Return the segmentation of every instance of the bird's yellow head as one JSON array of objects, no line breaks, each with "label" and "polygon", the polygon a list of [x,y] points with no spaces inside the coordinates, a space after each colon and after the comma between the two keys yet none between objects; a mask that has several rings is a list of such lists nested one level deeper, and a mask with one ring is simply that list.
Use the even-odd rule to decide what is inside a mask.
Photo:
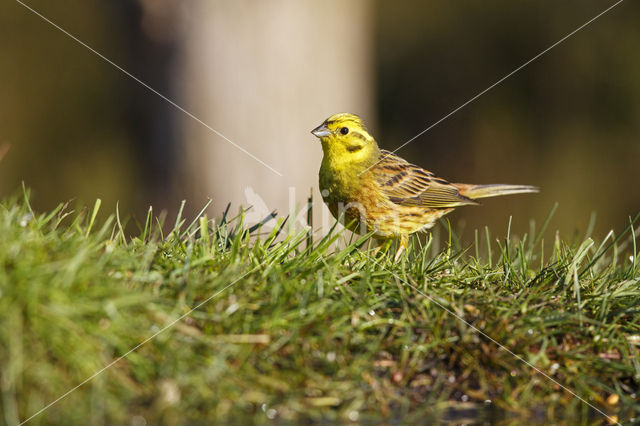
[{"label": "bird's yellow head", "polygon": [[324,156],[324,160],[332,164],[333,167],[348,166],[360,164],[366,167],[378,160],[379,154],[379,149],[375,140],[368,132],[363,122],[360,117],[354,114],[346,113],[339,113],[333,115],[327,119],[319,126],[310,132],[321,140]]}]

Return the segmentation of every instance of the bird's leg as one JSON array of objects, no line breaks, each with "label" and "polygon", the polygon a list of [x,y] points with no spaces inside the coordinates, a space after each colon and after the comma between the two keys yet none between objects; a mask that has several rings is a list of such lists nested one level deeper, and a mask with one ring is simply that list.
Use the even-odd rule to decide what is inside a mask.
[{"label": "bird's leg", "polygon": [[373,253],[373,257],[377,257],[378,254],[382,251],[385,253],[387,253],[391,244],[392,244],[392,239],[387,239],[389,240],[382,240],[384,241],[377,240],[381,242],[380,243]]},{"label": "bird's leg", "polygon": [[394,257],[394,262],[397,262],[406,248],[408,244],[409,239],[408,235],[402,235],[400,236],[398,249]]}]

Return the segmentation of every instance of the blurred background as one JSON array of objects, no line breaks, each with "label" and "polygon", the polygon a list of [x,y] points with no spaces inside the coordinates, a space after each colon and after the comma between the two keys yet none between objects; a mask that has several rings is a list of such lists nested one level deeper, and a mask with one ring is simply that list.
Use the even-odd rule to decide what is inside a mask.
[{"label": "blurred background", "polygon": [[[254,207],[255,219],[275,208],[282,214],[305,205],[311,187],[318,205],[317,175],[322,155],[320,143],[308,132],[333,113],[347,111],[361,114],[381,146],[392,151],[614,3],[602,1],[529,2],[371,1],[195,1],[147,0],[110,2],[95,0],[52,2],[37,0],[1,2],[0,8],[0,198],[19,193],[22,181],[32,190],[33,207],[44,211],[68,199],[87,204],[102,197],[104,214],[113,212],[118,201],[121,212],[143,217],[149,205],[174,217],[181,199],[187,200],[187,212],[194,214],[211,198],[210,216],[218,216],[230,201],[234,212],[241,205]],[[640,208],[640,25],[640,4],[628,0],[406,146],[398,154],[454,182],[531,184],[541,186],[541,194],[486,200],[481,207],[460,208],[449,219],[468,241],[476,228],[490,227],[496,235],[504,235],[509,216],[513,216],[512,233],[527,232],[531,218],[540,224],[557,201],[559,206],[550,227],[567,236],[586,230],[592,212],[597,214],[595,234],[602,237],[611,229],[621,229]],[[25,4],[96,51],[89,50],[28,9]],[[315,205],[316,227],[332,220]]]}]

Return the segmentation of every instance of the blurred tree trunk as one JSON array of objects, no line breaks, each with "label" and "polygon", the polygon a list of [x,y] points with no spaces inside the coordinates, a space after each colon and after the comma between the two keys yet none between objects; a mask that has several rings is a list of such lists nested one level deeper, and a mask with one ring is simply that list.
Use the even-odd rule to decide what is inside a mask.
[{"label": "blurred tree trunk", "polygon": [[[185,116],[182,125],[181,149],[183,153],[182,191],[191,200],[203,203],[210,196],[214,201],[214,212],[218,213],[231,201],[234,214],[240,205],[254,207],[253,220],[273,209],[277,209],[280,215],[287,214],[292,206],[303,207],[312,187],[316,207],[321,203],[316,181],[322,155],[319,141],[308,132],[331,114],[346,111],[357,113],[372,123],[372,32],[371,5],[365,0],[342,2],[337,0],[308,2],[280,0],[266,2],[244,0],[240,1],[198,1],[185,14],[184,56],[179,66],[180,75],[177,92],[183,94],[181,104],[209,125],[279,172],[280,176],[199,123]],[[321,224],[320,210],[315,207],[315,227]]]}]

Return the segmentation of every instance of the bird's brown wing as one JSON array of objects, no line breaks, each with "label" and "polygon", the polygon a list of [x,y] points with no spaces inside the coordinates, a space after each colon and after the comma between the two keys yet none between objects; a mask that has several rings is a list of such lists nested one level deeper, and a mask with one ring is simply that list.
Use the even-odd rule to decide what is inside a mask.
[{"label": "bird's brown wing", "polygon": [[432,173],[401,158],[386,150],[382,150],[379,162],[370,169],[381,191],[393,203],[405,206],[412,206],[430,208],[448,208],[479,203],[460,194],[457,187],[445,180],[437,177]]}]

